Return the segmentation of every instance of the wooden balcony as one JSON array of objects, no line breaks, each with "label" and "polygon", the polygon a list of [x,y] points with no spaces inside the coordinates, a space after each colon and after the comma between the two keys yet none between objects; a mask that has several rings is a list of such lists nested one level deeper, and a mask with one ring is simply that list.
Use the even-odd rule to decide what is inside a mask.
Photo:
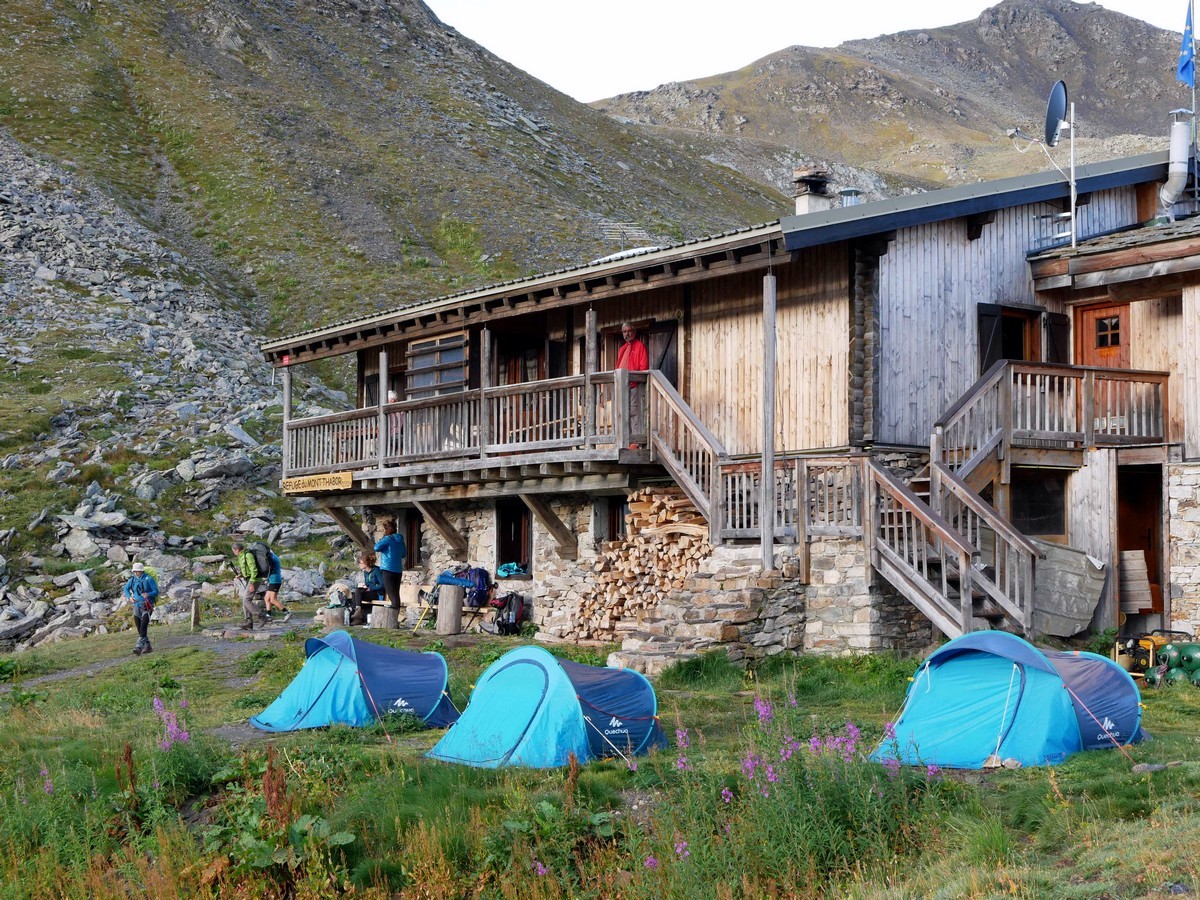
[{"label": "wooden balcony", "polygon": [[[439,485],[519,478],[577,476],[617,471],[623,466],[649,465],[649,450],[629,450],[630,444],[647,445],[646,373],[621,370],[506,386],[492,387],[285,422],[284,434],[284,479],[345,473],[361,489]],[[630,393],[640,409],[638,421],[630,421]]]}]

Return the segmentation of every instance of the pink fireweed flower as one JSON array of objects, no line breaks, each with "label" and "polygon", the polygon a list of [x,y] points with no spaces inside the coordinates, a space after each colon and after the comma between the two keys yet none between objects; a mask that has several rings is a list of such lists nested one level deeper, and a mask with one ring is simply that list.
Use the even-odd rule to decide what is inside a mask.
[{"label": "pink fireweed flower", "polygon": [[155,694],[152,703],[153,708],[157,715],[161,717],[164,715],[165,707],[162,698]]},{"label": "pink fireweed flower", "polygon": [[680,755],[677,760],[676,765],[677,770],[684,771],[690,771],[691,768],[685,755]]},{"label": "pink fireweed flower", "polygon": [[180,709],[185,710],[188,708],[188,702],[186,696],[186,689],[181,689],[181,696],[179,704]]},{"label": "pink fireweed flower", "polygon": [[733,793],[728,787],[724,787],[721,792],[721,797],[724,803],[728,804],[732,802],[733,798]]},{"label": "pink fireweed flower", "polygon": [[775,783],[779,781],[779,776],[772,765],[766,765],[766,775],[768,783]]},{"label": "pink fireweed flower", "polygon": [[884,728],[884,740],[896,740],[895,723],[891,722],[886,722]]},{"label": "pink fireweed flower", "polygon": [[810,752],[814,754],[819,754],[823,751],[824,744],[822,740],[818,735],[814,734],[810,738],[808,743]]},{"label": "pink fireweed flower", "polygon": [[792,708],[796,708],[798,704],[794,693],[789,693],[789,704]]},{"label": "pink fireweed flower", "polygon": [[770,798],[770,790],[764,787],[761,791],[761,795],[765,798]]},{"label": "pink fireweed flower", "polygon": [[645,868],[653,870],[657,868],[659,864],[657,859],[653,856],[647,856],[644,863]]},{"label": "pink fireweed flower", "polygon": [[761,758],[756,754],[748,752],[742,761],[742,770],[744,774],[748,779],[753,780],[758,766],[761,764]]},{"label": "pink fireweed flower", "polygon": [[532,869],[535,875],[540,876],[544,876],[548,873],[549,869],[538,860],[534,859],[532,865]]},{"label": "pink fireweed flower", "polygon": [[931,764],[927,766],[927,774],[926,772],[928,778],[933,778],[937,777],[940,773],[940,769],[937,765]]},{"label": "pink fireweed flower", "polygon": [[773,709],[771,703],[763,698],[755,697],[754,702],[754,706],[760,726],[763,726],[770,723],[773,718]]},{"label": "pink fireweed flower", "polygon": [[638,764],[636,760],[630,759],[627,763],[627,767],[628,771],[633,772],[638,772]]},{"label": "pink fireweed flower", "polygon": [[680,749],[687,749],[690,745],[690,739],[687,729],[676,729],[676,737],[677,747]]},{"label": "pink fireweed flower", "polygon": [[896,759],[885,759],[883,763],[889,779],[894,779],[898,776],[900,769],[900,762]]},{"label": "pink fireweed flower", "polygon": [[677,841],[675,844],[675,852],[680,859],[685,859],[690,856],[690,852],[687,841]]},{"label": "pink fireweed flower", "polygon": [[44,782],[43,787],[44,792],[48,795],[53,794],[54,790],[54,785],[52,779],[47,777]]}]

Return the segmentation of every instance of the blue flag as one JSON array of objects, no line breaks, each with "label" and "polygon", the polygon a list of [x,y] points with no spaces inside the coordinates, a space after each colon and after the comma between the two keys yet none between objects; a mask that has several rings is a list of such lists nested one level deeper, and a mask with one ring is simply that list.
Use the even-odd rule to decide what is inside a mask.
[{"label": "blue flag", "polygon": [[1192,4],[1189,3],[1176,76],[1177,81],[1181,82],[1193,88],[1195,87],[1195,48],[1193,26]]}]

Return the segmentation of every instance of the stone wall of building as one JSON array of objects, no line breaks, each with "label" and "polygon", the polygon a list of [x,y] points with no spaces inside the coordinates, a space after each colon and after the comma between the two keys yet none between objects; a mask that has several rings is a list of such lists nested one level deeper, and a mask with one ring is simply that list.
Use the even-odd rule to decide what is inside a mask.
[{"label": "stone wall of building", "polygon": [[1188,631],[1194,634],[1200,633],[1200,465],[1193,463],[1179,463],[1168,466],[1168,501],[1169,505],[1168,526],[1169,580],[1172,618],[1168,628]]},{"label": "stone wall of building", "polygon": [[[499,592],[515,591],[525,596],[530,618],[546,636],[558,639],[571,638],[582,585],[589,583],[596,554],[593,532],[593,503],[587,495],[548,496],[549,506],[578,538],[578,554],[575,560],[561,558],[555,540],[537,518],[531,514],[532,540],[532,577],[499,580]],[[442,514],[467,540],[467,554],[455,554],[439,533],[427,526],[423,530],[420,568],[406,575],[406,582],[430,583],[443,571],[466,564],[484,567],[495,577],[497,565],[497,517],[495,501],[484,500],[438,505]],[[394,513],[379,507],[367,513],[363,520],[370,526],[375,518]]]}]

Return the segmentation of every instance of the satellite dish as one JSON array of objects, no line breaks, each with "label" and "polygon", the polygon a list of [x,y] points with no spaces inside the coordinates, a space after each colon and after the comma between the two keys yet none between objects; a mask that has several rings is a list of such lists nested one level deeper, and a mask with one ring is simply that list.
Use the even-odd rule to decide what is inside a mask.
[{"label": "satellite dish", "polygon": [[1045,123],[1045,144],[1050,147],[1056,146],[1060,139],[1063,128],[1066,124],[1065,118],[1067,113],[1068,105],[1067,89],[1064,82],[1060,80],[1053,86],[1048,99]]}]

